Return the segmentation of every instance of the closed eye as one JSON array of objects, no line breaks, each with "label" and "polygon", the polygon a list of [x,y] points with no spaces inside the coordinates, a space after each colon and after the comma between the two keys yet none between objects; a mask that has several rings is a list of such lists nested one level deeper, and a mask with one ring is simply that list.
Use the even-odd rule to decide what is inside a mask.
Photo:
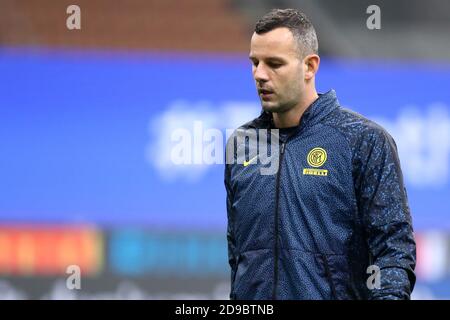
[{"label": "closed eye", "polygon": [[[268,67],[272,69],[277,69],[285,65],[286,63],[277,59],[276,60],[270,59],[269,59],[265,61],[265,62]],[[253,66],[256,67],[259,65],[259,60],[258,60],[254,58],[250,58],[251,61]]]},{"label": "closed eye", "polygon": [[284,65],[280,63],[268,63],[268,66],[274,69],[277,69],[281,67],[282,66]]}]

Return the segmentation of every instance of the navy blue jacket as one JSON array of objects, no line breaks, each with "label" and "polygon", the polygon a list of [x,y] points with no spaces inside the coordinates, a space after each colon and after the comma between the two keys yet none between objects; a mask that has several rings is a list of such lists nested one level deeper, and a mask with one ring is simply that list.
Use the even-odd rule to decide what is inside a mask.
[{"label": "navy blue jacket", "polygon": [[[229,260],[231,268],[231,299],[409,299],[415,283],[415,244],[410,213],[395,142],[383,128],[358,114],[340,107],[332,89],[318,98],[304,113],[297,129],[284,138],[276,136],[271,113],[262,112],[260,116],[237,129],[227,143],[227,162],[225,168],[228,226],[227,233]],[[251,149],[261,138],[262,129],[269,129],[270,142],[279,139],[278,147],[272,148],[273,143],[269,143],[269,155],[279,157],[276,174],[261,174],[262,162],[257,151]],[[382,283],[376,284],[377,276],[367,272],[367,268],[372,265],[380,269],[379,278]],[[247,136],[247,140],[238,140],[240,135]],[[251,152],[256,152],[256,157],[250,157]],[[248,132],[257,132],[256,137]],[[241,153],[246,157],[238,159]]]}]

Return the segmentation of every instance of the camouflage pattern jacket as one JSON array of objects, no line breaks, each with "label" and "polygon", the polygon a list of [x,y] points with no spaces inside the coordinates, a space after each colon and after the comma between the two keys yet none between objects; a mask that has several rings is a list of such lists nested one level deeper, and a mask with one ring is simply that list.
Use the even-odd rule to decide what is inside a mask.
[{"label": "camouflage pattern jacket", "polygon": [[[225,168],[228,226],[227,233],[229,260],[231,268],[231,299],[409,299],[415,283],[415,244],[410,213],[395,142],[383,128],[358,114],[340,107],[335,92],[332,90],[322,95],[305,111],[297,128],[284,137],[275,134],[272,116],[267,112],[237,129],[227,143],[227,162]],[[259,151],[260,145],[251,141],[261,142],[263,130],[270,137],[267,155],[278,160],[273,173],[263,175],[261,169],[269,166]]]}]

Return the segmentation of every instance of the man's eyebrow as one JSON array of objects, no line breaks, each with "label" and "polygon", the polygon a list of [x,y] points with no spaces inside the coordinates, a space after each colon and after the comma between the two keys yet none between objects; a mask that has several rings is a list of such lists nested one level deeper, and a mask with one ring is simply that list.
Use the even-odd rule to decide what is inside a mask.
[{"label": "man's eyebrow", "polygon": [[281,62],[285,62],[285,59],[284,59],[280,57],[269,57],[265,60],[270,61]]},{"label": "man's eyebrow", "polygon": [[[263,60],[275,62],[286,62],[286,60],[280,57],[268,57],[264,59]],[[251,60],[256,60],[257,58],[253,56],[250,55],[249,58]]]}]

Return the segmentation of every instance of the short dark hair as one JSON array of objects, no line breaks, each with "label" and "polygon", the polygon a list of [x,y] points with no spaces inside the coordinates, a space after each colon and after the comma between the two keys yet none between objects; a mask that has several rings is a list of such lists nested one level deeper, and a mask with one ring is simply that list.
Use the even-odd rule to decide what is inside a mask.
[{"label": "short dark hair", "polygon": [[318,42],[315,30],[311,22],[304,13],[296,9],[273,9],[259,20],[256,24],[254,32],[258,34],[263,34],[278,28],[284,27],[289,29],[297,40],[299,44],[299,49],[303,56],[314,53],[314,54],[318,54]]}]

